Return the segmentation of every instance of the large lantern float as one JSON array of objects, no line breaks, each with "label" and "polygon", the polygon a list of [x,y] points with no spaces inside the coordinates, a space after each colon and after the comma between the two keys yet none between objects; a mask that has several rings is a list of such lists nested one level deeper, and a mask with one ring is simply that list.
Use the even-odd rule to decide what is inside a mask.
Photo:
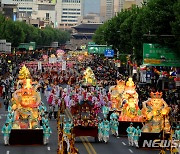
[{"label": "large lantern float", "polygon": [[143,132],[159,133],[163,130],[167,133],[169,133],[171,127],[169,121],[169,117],[168,115],[170,111],[170,107],[168,107],[167,103],[163,100],[162,96],[162,92],[157,92],[155,93],[151,92],[151,98],[144,102],[143,103],[143,107],[142,111],[143,117],[144,117],[146,121],[144,127],[142,129]]},{"label": "large lantern float", "polygon": [[138,94],[135,89],[136,87],[132,79],[133,78],[129,78],[127,82],[126,83],[124,91],[122,95],[123,104],[122,105],[121,113],[119,119],[119,121],[123,121],[136,122],[142,122],[143,120],[143,118],[141,114],[141,111],[138,105]]},{"label": "large lantern float", "polygon": [[97,82],[97,81],[93,72],[91,68],[89,67],[88,66],[84,73],[83,80],[83,84],[82,82],[83,86],[96,86]]},{"label": "large lantern float", "polygon": [[119,111],[121,110],[122,102],[122,95],[124,91],[125,87],[125,81],[121,80],[117,80],[117,85],[113,86],[112,85],[109,89],[109,92],[111,97],[110,97],[112,104],[112,106],[111,107],[113,111],[114,109]]},{"label": "large lantern float", "polygon": [[[30,74],[28,69],[24,66],[23,66],[19,73],[19,79],[20,79],[17,84],[17,90],[13,93],[12,98],[12,109],[14,112],[14,122],[12,126],[13,129],[34,129],[39,127],[39,116],[38,107],[40,104],[41,100],[39,92],[37,92],[37,87],[33,86],[33,84],[37,84],[36,82],[32,82],[32,79],[30,79]],[[19,84],[22,84],[22,87],[20,88],[19,89]]]}]

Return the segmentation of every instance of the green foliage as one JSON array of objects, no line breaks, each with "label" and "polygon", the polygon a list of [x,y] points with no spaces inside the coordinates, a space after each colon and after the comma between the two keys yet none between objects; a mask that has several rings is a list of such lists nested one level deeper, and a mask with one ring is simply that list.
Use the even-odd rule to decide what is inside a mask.
[{"label": "green foliage", "polygon": [[131,10],[125,10],[121,12],[116,16],[106,22],[100,27],[96,30],[93,40],[98,44],[106,44],[113,45],[113,48],[117,51],[118,49],[121,53],[130,54],[134,54],[136,60],[140,62],[142,60],[143,50],[143,43],[158,43],[162,45],[173,49],[173,50],[178,52],[180,49],[180,13],[179,15],[180,9],[180,0],[151,0],[146,3],[140,8],[136,6],[132,6]]},{"label": "green foliage", "polygon": [[43,29],[40,29],[35,27],[31,25],[26,24],[25,22],[21,22],[19,21],[13,22],[11,19],[7,18],[0,14],[0,39],[5,39],[9,42],[11,42],[13,47],[17,47],[20,43],[23,43],[36,42],[38,46],[39,45],[49,46],[52,42],[59,42],[59,44],[63,44],[70,39],[70,33],[66,31],[61,31],[63,30],[53,28],[48,26]]}]

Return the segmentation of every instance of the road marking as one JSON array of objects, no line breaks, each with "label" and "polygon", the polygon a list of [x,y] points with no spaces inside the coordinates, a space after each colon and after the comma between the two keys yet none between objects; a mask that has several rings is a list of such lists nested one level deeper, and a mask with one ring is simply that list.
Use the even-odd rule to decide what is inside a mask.
[{"label": "road marking", "polygon": [[86,138],[85,136],[84,138],[86,142],[89,146],[91,149],[93,153],[93,154],[97,154],[95,150],[88,140],[87,136]]},{"label": "road marking", "polygon": [[130,149],[128,150],[132,153],[134,152]]},{"label": "road marking", "polygon": [[7,151],[6,154],[9,154],[10,152],[11,151]]},{"label": "road marking", "polygon": [[[83,144],[85,147],[88,153],[89,154],[91,154],[91,150],[93,154],[97,154],[95,150],[91,144],[91,142],[90,144],[87,138],[88,137],[80,137],[80,138],[83,143]],[[72,115],[68,109],[66,110],[65,111],[68,117],[70,117],[72,119],[73,118]]]},{"label": "road marking", "polygon": [[52,150],[50,148],[50,147],[47,147],[48,151]]},{"label": "road marking", "polygon": [[79,137],[81,140],[86,149],[88,153],[88,154],[92,154],[91,153],[90,149],[87,144],[84,140],[83,137]]},{"label": "road marking", "polygon": [[123,142],[121,143],[125,146],[127,144]]}]

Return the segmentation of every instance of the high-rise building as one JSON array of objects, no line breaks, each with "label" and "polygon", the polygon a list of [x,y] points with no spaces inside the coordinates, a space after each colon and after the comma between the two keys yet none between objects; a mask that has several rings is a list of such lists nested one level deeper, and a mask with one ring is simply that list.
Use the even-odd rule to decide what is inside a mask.
[{"label": "high-rise building", "polygon": [[100,7],[100,16],[102,21],[105,21],[111,18],[116,15],[117,15],[118,12],[121,12],[121,10],[126,9],[132,8],[131,7],[132,5],[136,5],[141,6],[141,2],[143,2],[143,0],[101,0]]},{"label": "high-rise building", "polygon": [[17,20],[24,21],[31,24],[33,23],[33,25],[38,26],[43,22],[43,26],[40,27],[45,27],[46,25],[50,25],[53,27],[66,29],[70,28],[78,23],[78,17],[83,16],[84,8],[84,0],[0,0],[2,1],[2,5],[7,5],[13,4],[17,5]]},{"label": "high-rise building", "polygon": [[68,29],[77,24],[78,22],[78,17],[83,16],[84,8],[84,0],[57,0],[56,8],[57,14],[57,21],[58,27],[64,29]]},{"label": "high-rise building", "polygon": [[122,9],[121,7],[121,3],[119,3],[123,0],[101,0],[100,7],[100,14],[102,21],[103,21],[107,20],[111,18],[115,15]]}]

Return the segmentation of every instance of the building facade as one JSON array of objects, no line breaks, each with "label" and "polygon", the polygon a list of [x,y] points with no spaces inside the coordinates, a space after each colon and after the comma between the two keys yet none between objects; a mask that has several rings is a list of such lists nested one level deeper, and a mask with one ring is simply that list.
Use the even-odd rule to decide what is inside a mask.
[{"label": "building facade", "polygon": [[83,16],[84,8],[84,0],[57,0],[56,8],[57,14],[57,24],[59,28],[64,29],[68,29],[72,27],[73,26],[77,25],[78,21],[78,17]]},{"label": "building facade", "polygon": [[[0,0],[2,1],[2,5],[17,5],[17,15],[16,19],[20,21],[26,21],[26,22],[31,24],[32,21],[34,25],[43,25],[40,27],[44,27],[47,25],[58,28],[66,29],[70,28],[78,23],[78,17],[83,16],[84,8],[84,0]],[[39,24],[42,23],[43,21],[43,24]]]},{"label": "building facade", "polygon": [[143,4],[140,4],[144,1],[142,0],[101,0],[100,7],[100,15],[101,19],[103,22],[107,20],[112,18],[113,16],[117,15],[117,13],[122,11],[124,9],[128,9],[132,7],[132,5],[136,5],[140,6]]}]

